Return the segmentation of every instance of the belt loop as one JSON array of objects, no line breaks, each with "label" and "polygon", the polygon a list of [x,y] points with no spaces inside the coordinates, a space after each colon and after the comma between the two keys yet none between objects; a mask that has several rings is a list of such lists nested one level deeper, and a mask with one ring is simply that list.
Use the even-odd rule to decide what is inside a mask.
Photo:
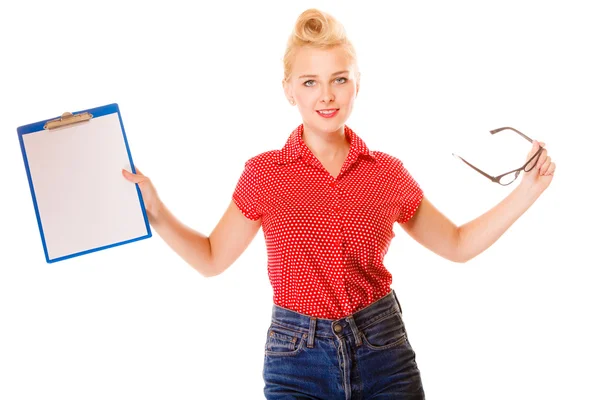
[{"label": "belt loop", "polygon": [[308,337],[307,347],[309,348],[313,348],[314,346],[314,338],[316,329],[316,317],[311,317],[310,319],[310,323]]},{"label": "belt loop", "polygon": [[401,316],[402,314],[402,309],[400,303],[396,294],[393,288],[392,291],[392,292],[396,301],[396,302],[398,305]]},{"label": "belt loop", "polygon": [[359,347],[362,345],[362,339],[361,339],[359,331],[352,316],[350,316],[346,318],[346,320],[349,324],[353,333],[355,340],[356,346]]}]

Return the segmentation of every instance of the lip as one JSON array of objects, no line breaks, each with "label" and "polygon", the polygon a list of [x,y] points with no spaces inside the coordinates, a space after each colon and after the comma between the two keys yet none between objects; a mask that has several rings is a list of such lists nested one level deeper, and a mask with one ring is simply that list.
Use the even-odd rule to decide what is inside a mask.
[{"label": "lip", "polygon": [[[332,109],[328,109],[316,110],[317,114],[322,117],[325,118],[332,118],[336,116],[338,114],[339,110],[340,109],[333,108]],[[320,111],[333,111],[331,114],[327,115],[321,113]]]}]

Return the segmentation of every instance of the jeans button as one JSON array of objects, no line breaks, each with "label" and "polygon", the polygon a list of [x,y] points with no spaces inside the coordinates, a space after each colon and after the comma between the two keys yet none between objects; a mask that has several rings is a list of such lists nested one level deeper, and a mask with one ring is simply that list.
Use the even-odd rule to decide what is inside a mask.
[{"label": "jeans button", "polygon": [[337,333],[340,333],[343,329],[341,325],[336,324],[334,327],[334,331]]}]

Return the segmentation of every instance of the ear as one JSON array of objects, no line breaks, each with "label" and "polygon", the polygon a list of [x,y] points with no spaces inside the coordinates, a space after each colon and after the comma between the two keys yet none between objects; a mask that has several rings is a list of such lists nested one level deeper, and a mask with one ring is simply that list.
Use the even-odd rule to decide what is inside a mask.
[{"label": "ear", "polygon": [[292,91],[291,86],[288,81],[282,80],[282,86],[284,90],[284,93],[288,102],[292,99],[293,99],[293,95]]}]

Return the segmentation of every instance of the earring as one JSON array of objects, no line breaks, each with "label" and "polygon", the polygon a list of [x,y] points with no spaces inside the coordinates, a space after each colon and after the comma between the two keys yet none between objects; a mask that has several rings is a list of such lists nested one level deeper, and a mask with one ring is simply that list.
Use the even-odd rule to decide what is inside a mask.
[{"label": "earring", "polygon": [[291,105],[295,105],[295,101],[292,99],[289,100]]}]

